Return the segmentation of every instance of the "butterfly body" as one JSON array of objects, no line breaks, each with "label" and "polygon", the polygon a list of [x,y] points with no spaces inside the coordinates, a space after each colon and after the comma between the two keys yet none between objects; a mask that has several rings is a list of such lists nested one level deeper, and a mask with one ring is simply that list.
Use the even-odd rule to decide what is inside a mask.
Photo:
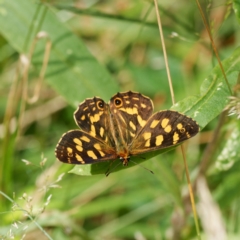
[{"label": "butterfly body", "polygon": [[102,161],[120,159],[125,167],[127,166],[131,156],[137,156],[149,152],[174,146],[194,136],[199,130],[198,124],[192,119],[178,112],[169,110],[162,111],[152,114],[153,110],[153,105],[151,99],[139,93],[129,92],[118,93],[111,98],[108,104],[98,97],[87,99],[79,105],[78,109],[75,111],[74,116],[76,123],[82,130],[73,130],[64,134],[60,140],[55,150],[56,157],[62,162],[74,164],[90,164]]}]

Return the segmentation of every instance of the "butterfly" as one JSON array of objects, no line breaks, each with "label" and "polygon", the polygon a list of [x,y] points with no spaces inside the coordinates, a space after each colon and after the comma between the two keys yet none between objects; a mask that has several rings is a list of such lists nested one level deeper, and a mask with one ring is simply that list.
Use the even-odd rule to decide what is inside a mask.
[{"label": "butterfly", "polygon": [[170,110],[159,111],[153,114],[153,104],[150,98],[139,93],[129,91],[115,94],[108,103],[104,102],[101,98],[97,97],[87,99],[79,105],[78,109],[74,113],[75,122],[79,126],[81,130],[73,130],[69,131],[63,135],[56,146],[55,152],[56,158],[65,163],[74,164],[90,164],[97,163],[102,161],[120,159],[123,165],[127,166],[130,160],[131,156],[137,156],[145,153],[167,148],[177,145],[199,133],[199,125],[191,118],[178,112]]}]

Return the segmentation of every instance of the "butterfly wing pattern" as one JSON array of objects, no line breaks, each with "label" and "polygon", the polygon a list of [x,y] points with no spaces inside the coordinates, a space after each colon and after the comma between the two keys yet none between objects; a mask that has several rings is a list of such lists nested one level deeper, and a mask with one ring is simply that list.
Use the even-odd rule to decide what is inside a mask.
[{"label": "butterfly wing pattern", "polygon": [[199,128],[198,124],[193,120],[185,115],[182,114],[175,111],[165,110],[167,111],[162,111],[158,112],[151,116],[151,118],[147,121],[146,125],[142,128],[137,138],[135,138],[130,147],[130,151],[131,155],[137,155],[143,153],[157,150],[167,148],[171,146],[177,145],[186,140],[190,138],[196,134],[196,129],[200,129]]},{"label": "butterfly wing pattern", "polygon": [[179,144],[195,135],[199,132],[199,125],[191,118],[178,112],[170,110],[160,111],[153,114],[153,105],[151,99],[139,93],[129,91],[115,94],[110,100],[108,104],[98,97],[87,99],[82,103],[78,107],[74,114],[74,119],[81,130],[73,130],[64,134],[60,140],[55,150],[56,157],[62,162],[74,164],[90,164],[102,161],[119,159],[127,166],[131,156],[137,156],[149,152],[171,147]]},{"label": "butterfly wing pattern", "polygon": [[104,142],[100,140],[85,132],[78,130],[73,130],[64,134],[60,140],[56,148],[55,153],[57,158],[61,161],[66,163],[75,164],[90,164],[101,161],[115,159],[117,158],[117,156],[114,148],[108,145]]},{"label": "butterfly wing pattern", "polygon": [[111,131],[107,131],[110,120],[110,117],[108,105],[101,98],[95,97],[91,99],[87,99],[79,105],[78,109],[74,113],[74,118],[76,123],[82,130],[73,130],[68,132],[63,135],[58,144],[55,151],[56,156],[60,161],[72,164],[89,164],[94,163],[100,161],[108,160],[117,158],[113,139]]},{"label": "butterfly wing pattern", "polygon": [[149,118],[152,114],[153,110],[153,105],[151,99],[139,93],[129,92],[124,93],[118,93],[111,98],[109,103],[111,115],[112,115],[112,120],[114,128],[115,137],[117,144],[125,145],[126,148],[133,140],[137,136],[139,132],[146,123]]}]

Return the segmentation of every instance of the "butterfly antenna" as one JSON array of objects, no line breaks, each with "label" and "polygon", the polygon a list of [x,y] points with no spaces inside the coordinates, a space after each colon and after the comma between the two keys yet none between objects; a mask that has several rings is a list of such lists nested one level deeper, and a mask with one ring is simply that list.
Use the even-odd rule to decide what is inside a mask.
[{"label": "butterfly antenna", "polygon": [[[131,162],[140,167],[150,172],[150,173],[154,174],[154,172],[140,164],[135,162],[136,161],[131,160]],[[144,157],[143,159],[145,159]]]},{"label": "butterfly antenna", "polygon": [[122,162],[120,162],[111,169],[111,166],[113,162],[111,162],[111,165],[110,163],[109,167],[105,173],[105,175],[106,177],[110,175],[110,173],[112,173],[114,169],[118,167],[121,163]]}]

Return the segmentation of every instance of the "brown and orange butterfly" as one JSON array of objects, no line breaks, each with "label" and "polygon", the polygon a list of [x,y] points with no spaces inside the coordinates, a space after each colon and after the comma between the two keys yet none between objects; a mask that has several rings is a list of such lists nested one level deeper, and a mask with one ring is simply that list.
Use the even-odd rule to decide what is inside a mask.
[{"label": "brown and orange butterfly", "polygon": [[73,130],[64,134],[57,145],[55,151],[56,157],[63,162],[73,164],[90,164],[102,161],[120,159],[124,166],[128,165],[131,156],[140,155],[149,152],[171,147],[176,145],[196,135],[199,131],[198,123],[189,117],[178,112],[169,110],[161,111],[152,114],[153,110],[153,103],[149,98],[139,93],[129,92],[118,93],[111,98],[108,104],[98,97],[87,99],[82,103],[78,107],[74,114],[74,119],[81,130]]}]

